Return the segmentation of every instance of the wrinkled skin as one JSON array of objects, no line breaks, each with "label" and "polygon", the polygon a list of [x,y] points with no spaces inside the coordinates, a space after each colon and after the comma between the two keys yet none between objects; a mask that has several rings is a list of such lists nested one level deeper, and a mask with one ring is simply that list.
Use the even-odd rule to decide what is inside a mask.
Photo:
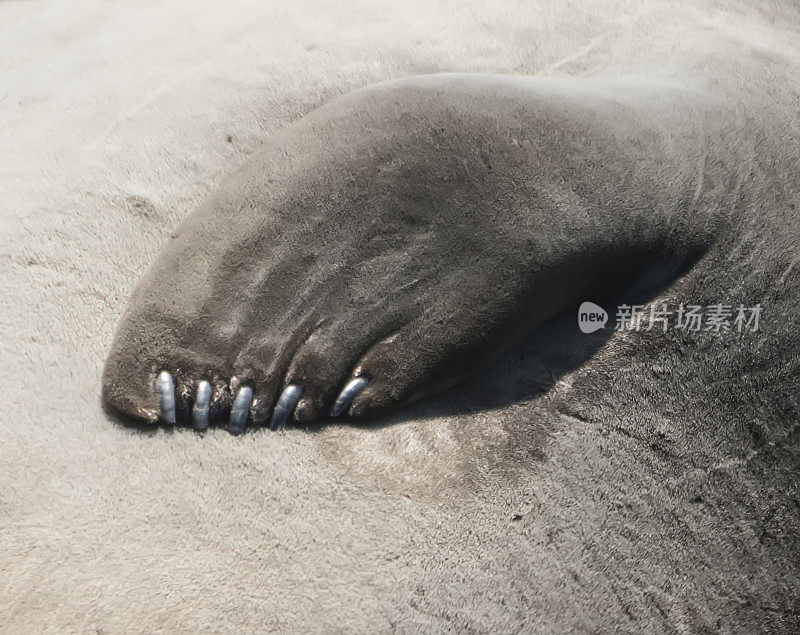
[{"label": "wrinkled skin", "polygon": [[754,146],[725,106],[684,87],[574,79],[562,80],[471,75],[440,75],[377,84],[336,100],[283,130],[224,183],[219,190],[181,224],[134,292],[107,359],[103,384],[105,403],[129,417],[154,422],[159,417],[154,378],[163,369],[175,376],[178,420],[188,422],[198,380],[212,382],[211,419],[225,420],[235,391],[246,384],[255,390],[247,425],[265,424],[281,391],[290,384],[302,386],[303,395],[292,415],[301,422],[325,418],[343,385],[355,375],[370,380],[345,414],[355,417],[371,417],[460,381],[550,320],[586,299],[618,297],[629,289],[661,287],[712,251],[716,239],[738,231],[736,208],[742,165]]}]

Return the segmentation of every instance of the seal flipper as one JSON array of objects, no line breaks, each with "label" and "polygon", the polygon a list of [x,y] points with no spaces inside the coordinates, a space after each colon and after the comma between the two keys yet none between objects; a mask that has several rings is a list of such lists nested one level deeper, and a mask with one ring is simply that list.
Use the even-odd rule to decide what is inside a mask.
[{"label": "seal flipper", "polygon": [[[226,420],[234,433],[270,421],[280,428],[294,410],[295,419],[311,421],[328,416],[343,388],[355,377],[370,381],[352,400],[349,414],[371,416],[459,381],[574,302],[603,287],[629,284],[626,272],[637,269],[676,236],[680,237],[669,253],[679,259],[701,251],[709,235],[707,218],[697,218],[684,202],[693,188],[693,134],[683,133],[686,146],[658,141],[676,130],[657,121],[680,111],[668,90],[643,108],[639,92],[627,103],[620,94],[581,80],[533,80],[465,75],[414,78],[362,90],[328,105],[282,131],[181,225],[137,288],[109,355],[104,376],[104,396],[108,404],[130,416],[153,421],[160,402],[163,420],[174,418],[168,404],[154,395],[155,377],[164,370],[177,379],[175,419],[205,426],[205,382],[212,386],[207,421]],[[291,385],[297,390],[278,398]]]}]

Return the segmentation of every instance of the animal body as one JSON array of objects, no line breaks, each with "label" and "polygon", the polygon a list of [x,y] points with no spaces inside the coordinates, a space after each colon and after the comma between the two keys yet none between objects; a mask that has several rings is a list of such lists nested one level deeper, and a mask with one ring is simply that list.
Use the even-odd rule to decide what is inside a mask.
[{"label": "animal body", "polygon": [[[118,331],[105,368],[104,397],[113,408],[138,419],[191,422],[203,430],[212,421],[225,421],[233,433],[269,422],[278,429],[291,417],[306,423],[331,416],[372,417],[460,382],[583,300],[647,297],[671,284],[674,303],[700,302],[742,307],[767,303],[766,312],[786,312],[760,295],[764,274],[794,285],[797,276],[788,277],[797,252],[796,146],[777,143],[781,121],[756,121],[739,105],[681,83],[641,79],[548,79],[493,75],[448,74],[416,77],[369,86],[326,105],[278,133],[181,224],[137,288]],[[640,341],[641,357],[666,354],[671,336],[662,332]],[[731,266],[759,261],[757,271],[731,276]],[[783,356],[796,355],[796,340],[783,341]],[[729,324],[717,336],[734,337]],[[687,337],[708,337],[705,327]]]}]

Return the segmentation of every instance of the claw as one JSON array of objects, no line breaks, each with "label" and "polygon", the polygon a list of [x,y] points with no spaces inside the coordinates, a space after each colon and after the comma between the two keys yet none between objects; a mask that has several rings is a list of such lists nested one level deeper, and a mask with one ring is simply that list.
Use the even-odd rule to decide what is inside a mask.
[{"label": "claw", "polygon": [[249,386],[242,386],[237,393],[230,413],[228,429],[229,432],[236,435],[243,433],[246,427],[249,411],[253,396],[253,389]]},{"label": "claw", "polygon": [[209,381],[201,381],[198,385],[195,400],[192,411],[192,422],[195,429],[201,431],[207,429],[209,424],[209,414],[212,391]]},{"label": "claw", "polygon": [[160,416],[161,420],[171,425],[176,423],[176,414],[175,387],[172,375],[167,371],[161,371],[158,376],[157,381],[157,388]]},{"label": "claw", "polygon": [[274,409],[270,425],[272,430],[283,428],[286,421],[300,399],[303,393],[303,389],[299,385],[291,384],[284,389]]},{"label": "claw", "polygon": [[353,400],[366,386],[370,381],[363,377],[357,377],[349,381],[342,390],[330,411],[330,416],[335,417],[339,416],[351,404]]}]

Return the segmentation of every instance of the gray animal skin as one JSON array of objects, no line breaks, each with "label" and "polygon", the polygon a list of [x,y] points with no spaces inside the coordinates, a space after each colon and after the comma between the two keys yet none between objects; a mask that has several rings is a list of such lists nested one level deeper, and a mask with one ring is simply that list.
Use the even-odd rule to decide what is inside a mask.
[{"label": "gray animal skin", "polygon": [[[719,378],[749,373],[750,389],[706,396],[729,411],[753,412],[765,390],[771,408],[792,408],[797,365],[798,212],[797,145],[780,116],[754,117],[746,97],[735,102],[689,85],[654,83],[639,79],[552,79],[448,73],[371,85],[330,103],[282,130],[180,225],[136,289],[116,334],[103,374],[103,397],[111,408],[141,421],[191,422],[198,383],[205,382],[196,427],[230,419],[232,432],[268,423],[280,428],[288,416],[307,423],[335,415],[370,418],[458,383],[564,314],[571,316],[581,302],[663,294],[673,303],[763,305],[762,327],[759,333],[625,333],[614,339],[592,373],[576,379],[582,398],[570,406],[573,415],[632,408],[658,387],[657,372],[637,372],[635,383],[626,383],[615,371],[638,364],[647,370],[658,362],[674,379],[663,395],[695,382],[719,388]],[[175,410],[165,413],[163,388],[174,378]],[[726,350],[723,360],[703,352]]]}]

